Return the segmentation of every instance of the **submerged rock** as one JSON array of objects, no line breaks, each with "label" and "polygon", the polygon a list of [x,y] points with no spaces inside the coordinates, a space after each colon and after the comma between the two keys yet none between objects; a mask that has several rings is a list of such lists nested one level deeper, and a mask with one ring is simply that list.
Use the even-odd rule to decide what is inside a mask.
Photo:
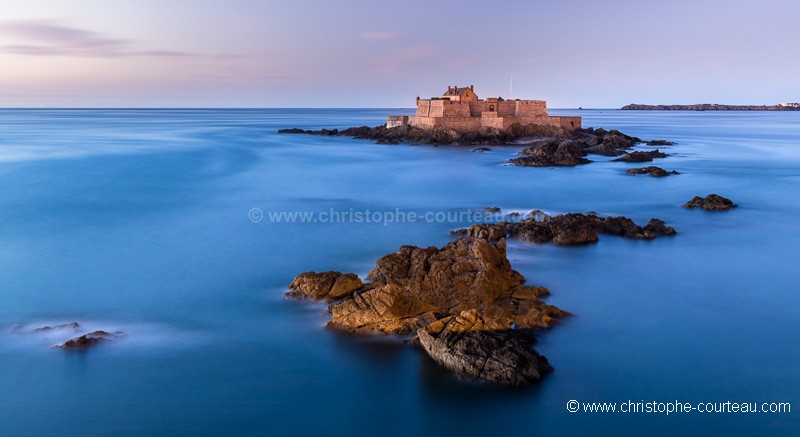
[{"label": "submerged rock", "polygon": [[651,151],[636,151],[628,153],[613,161],[628,162],[649,162],[656,158],[664,158],[668,156],[668,154],[662,152],[658,149]]},{"label": "submerged rock", "polygon": [[704,198],[699,196],[698,195],[682,206],[693,209],[698,208],[713,211],[729,210],[738,206],[731,200],[716,194],[710,194]]},{"label": "submerged rock", "polygon": [[670,141],[664,140],[651,140],[646,143],[646,145],[651,146],[668,146],[673,145],[676,143]]},{"label": "submerged rock", "polygon": [[635,168],[626,170],[626,173],[630,175],[636,175],[647,174],[651,176],[658,177],[663,177],[671,175],[680,174],[676,171],[668,171],[656,166],[646,166],[648,167]]},{"label": "submerged rock", "polygon": [[121,332],[117,332],[111,333],[99,330],[73,338],[59,345],[54,346],[54,348],[67,350],[86,349],[125,335]]},{"label": "submerged rock", "polygon": [[471,150],[474,152],[487,152],[492,151],[492,149],[487,147],[480,147],[475,149]]},{"label": "submerged rock", "polygon": [[80,325],[76,322],[67,323],[51,326],[45,326],[38,328],[33,329],[31,332],[32,334],[61,330],[68,329],[72,330],[76,330],[80,328]]},{"label": "submerged rock", "polygon": [[[524,285],[524,276],[512,269],[506,255],[505,239],[494,242],[480,238],[461,237],[441,248],[429,247],[402,246],[397,252],[380,258],[367,278],[373,282],[364,284],[352,294],[332,303],[329,308],[332,316],[328,326],[338,330],[366,334],[386,334],[419,335],[423,349],[442,365],[468,378],[477,378],[508,385],[517,385],[534,381],[544,368],[528,343],[518,339],[512,329],[548,328],[569,313],[543,302],[540,298],[550,293],[546,288]],[[295,279],[288,294],[292,296],[301,295],[328,296],[307,285],[326,276],[322,290],[326,288],[331,275],[304,272]],[[484,363],[494,363],[484,373],[475,371],[481,358],[479,354],[471,358],[467,356],[471,349],[485,355]],[[447,334],[459,326],[468,326],[469,335],[460,340],[456,334]],[[473,349],[476,344],[483,344],[482,349]],[[507,376],[520,373],[518,378]]]}]

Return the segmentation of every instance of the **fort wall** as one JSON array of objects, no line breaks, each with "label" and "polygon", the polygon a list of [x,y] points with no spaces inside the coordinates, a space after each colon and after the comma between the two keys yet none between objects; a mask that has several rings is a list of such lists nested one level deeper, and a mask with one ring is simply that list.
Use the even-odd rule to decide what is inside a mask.
[{"label": "fort wall", "polygon": [[480,101],[472,91],[472,87],[468,88],[449,87],[443,98],[417,99],[416,116],[388,116],[386,126],[390,128],[407,125],[426,129],[441,128],[452,129],[462,132],[476,131],[482,128],[506,129],[516,123],[524,125],[531,124],[553,126],[573,130],[581,127],[581,117],[573,116],[548,116],[546,102],[542,100],[504,100],[500,98],[490,98]]}]

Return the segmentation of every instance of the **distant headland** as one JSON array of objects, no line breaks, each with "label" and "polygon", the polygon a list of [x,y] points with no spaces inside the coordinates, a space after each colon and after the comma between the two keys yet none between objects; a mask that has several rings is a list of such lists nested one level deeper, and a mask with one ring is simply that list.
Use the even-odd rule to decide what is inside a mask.
[{"label": "distant headland", "polygon": [[782,103],[775,105],[732,105],[710,104],[674,105],[658,105],[630,104],[623,106],[620,110],[672,110],[695,111],[800,111],[800,103]]}]

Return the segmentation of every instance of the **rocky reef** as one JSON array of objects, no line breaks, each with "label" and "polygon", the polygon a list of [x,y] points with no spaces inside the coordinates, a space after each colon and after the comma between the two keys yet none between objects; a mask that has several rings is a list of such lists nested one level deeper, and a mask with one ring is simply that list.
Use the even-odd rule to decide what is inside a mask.
[{"label": "rocky reef", "polygon": [[662,177],[679,174],[679,172],[675,171],[668,171],[656,166],[646,166],[648,167],[635,168],[626,170],[626,174],[631,175],[641,175],[646,174],[655,177]]},{"label": "rocky reef", "polygon": [[527,148],[519,152],[520,157],[509,160],[510,164],[518,166],[573,166],[590,163],[586,156],[592,154],[607,156],[616,156],[623,155],[636,144],[642,141],[638,138],[629,136],[615,130],[608,131],[601,129],[587,128],[589,129],[579,129],[568,138],[550,138],[537,141]]},{"label": "rocky reef", "polygon": [[552,216],[536,211],[529,218],[516,222],[502,222],[495,224],[475,224],[467,228],[451,231],[451,235],[461,235],[492,240],[499,240],[506,237],[534,243],[546,243],[550,242],[560,245],[576,245],[598,242],[600,233],[619,236],[627,238],[649,240],[661,235],[671,236],[676,234],[675,229],[667,225],[661,220],[653,218],[643,227],[638,225],[632,220],[626,217],[600,217],[593,214],[571,213]]},{"label": "rocky reef", "polygon": [[44,326],[32,329],[27,328],[23,325],[18,325],[12,328],[10,333],[19,334],[46,335],[52,334],[63,335],[68,333],[75,336],[61,343],[51,346],[55,349],[74,350],[81,350],[90,348],[109,341],[123,337],[125,335],[122,331],[110,332],[102,330],[98,330],[79,335],[74,335],[81,331],[83,327],[77,322],[71,322],[50,326]]},{"label": "rocky reef", "polygon": [[451,129],[436,128],[432,129],[424,129],[407,125],[388,128],[384,125],[373,127],[365,126],[348,128],[343,130],[335,129],[305,130],[296,128],[279,130],[278,134],[305,134],[327,136],[343,136],[371,140],[381,144],[399,144],[400,142],[439,145],[453,144],[462,145],[506,145],[527,137],[553,137],[564,138],[573,135],[569,131],[557,127],[531,124],[527,125],[514,124],[506,129],[488,128],[482,128],[476,132],[461,132]]},{"label": "rocky reef", "polygon": [[[527,125],[515,124],[506,129],[482,128],[476,132],[461,132],[451,129],[424,129],[406,125],[389,128],[382,126],[371,127],[365,126],[342,129],[305,130],[296,128],[278,130],[282,134],[305,134],[327,136],[345,136],[361,139],[368,139],[380,144],[398,144],[402,142],[421,144],[444,145],[529,145],[519,153],[519,157],[508,160],[511,165],[520,166],[575,166],[592,162],[586,155],[618,156],[623,155],[619,160],[629,162],[642,162],[651,161],[655,157],[668,156],[659,150],[644,152],[629,152],[635,145],[644,141],[639,138],[627,135],[617,130],[582,128],[570,131],[557,127],[531,124]],[[652,140],[647,145],[670,145],[674,143],[664,140]],[[479,152],[489,151],[492,149],[481,147],[472,150]]]},{"label": "rocky reef", "polygon": [[703,209],[711,211],[722,211],[729,210],[738,206],[731,200],[716,194],[710,194],[705,197],[695,196],[690,201],[683,205],[685,208],[696,209]]},{"label": "rocky reef", "polygon": [[[540,300],[550,292],[544,287],[525,285],[525,278],[512,268],[506,256],[505,240],[490,241],[482,238],[460,237],[441,248],[429,247],[402,246],[397,252],[380,258],[367,276],[368,281],[349,293],[335,297],[329,307],[332,318],[327,324],[331,328],[349,332],[372,335],[394,334],[415,336],[424,351],[442,366],[466,378],[513,386],[526,385],[538,380],[550,367],[546,360],[531,348],[530,330],[549,328],[568,313]],[[291,283],[287,296],[327,300],[339,278],[353,274],[305,272]]]}]

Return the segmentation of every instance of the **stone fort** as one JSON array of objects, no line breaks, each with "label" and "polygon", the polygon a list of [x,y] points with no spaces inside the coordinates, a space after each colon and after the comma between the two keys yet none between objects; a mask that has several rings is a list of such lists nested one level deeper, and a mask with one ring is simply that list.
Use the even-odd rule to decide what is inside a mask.
[{"label": "stone fort", "polygon": [[481,99],[475,94],[473,84],[468,87],[448,86],[447,90],[442,96],[416,100],[416,114],[412,116],[388,116],[386,126],[388,128],[406,125],[427,129],[439,128],[452,129],[461,132],[470,132],[485,128],[507,129],[514,123],[525,125],[531,124],[558,127],[570,130],[574,130],[581,127],[581,117],[573,116],[548,116],[546,102],[542,100],[506,100],[501,97]]}]

